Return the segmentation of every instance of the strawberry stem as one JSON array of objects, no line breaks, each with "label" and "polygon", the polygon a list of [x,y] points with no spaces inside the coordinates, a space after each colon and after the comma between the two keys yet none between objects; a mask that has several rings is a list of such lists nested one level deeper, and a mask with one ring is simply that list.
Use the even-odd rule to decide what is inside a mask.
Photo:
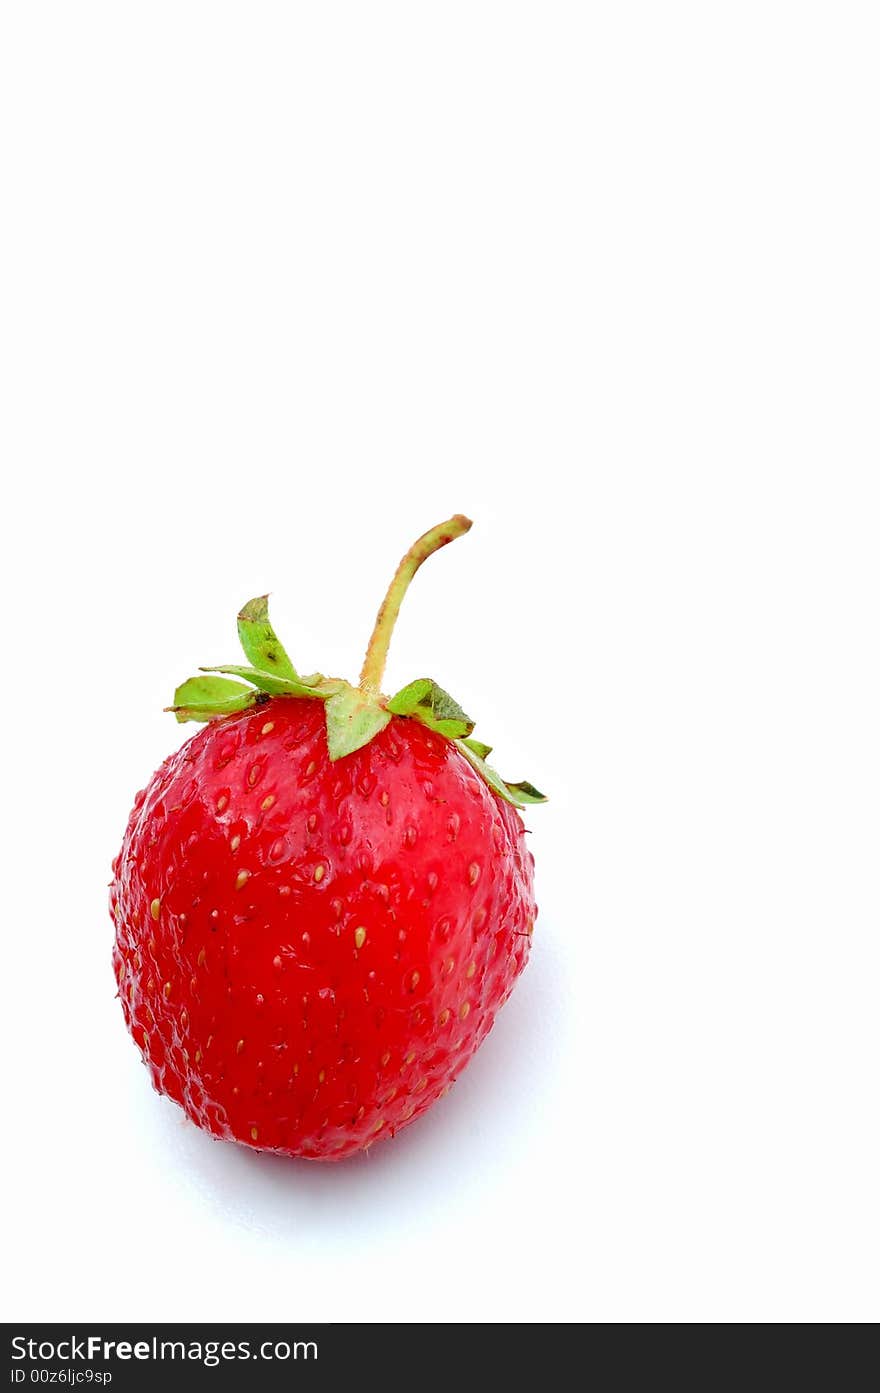
[{"label": "strawberry stem", "polygon": [[400,562],[378,613],[366,654],[360,678],[360,689],[368,696],[377,697],[379,693],[393,631],[405,592],[422,563],[437,550],[466,533],[472,526],[471,520],[458,513],[447,521],[432,528],[416,541]]}]

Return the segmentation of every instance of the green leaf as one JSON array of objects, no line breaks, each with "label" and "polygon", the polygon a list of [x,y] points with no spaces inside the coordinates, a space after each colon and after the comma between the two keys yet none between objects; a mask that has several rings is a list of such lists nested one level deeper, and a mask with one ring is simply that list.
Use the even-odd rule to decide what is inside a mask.
[{"label": "green leaf", "polygon": [[173,712],[180,723],[191,721],[203,722],[247,709],[258,701],[258,692],[239,683],[215,676],[197,676],[187,680],[175,690],[173,706],[167,709]]},{"label": "green leaf", "polygon": [[470,747],[466,740],[455,740],[456,746],[490,788],[506,801],[517,807],[547,801],[546,796],[541,794],[533,785],[524,781],[517,783],[508,783]]},{"label": "green leaf", "polygon": [[[202,671],[229,674],[243,678],[261,691],[273,696],[286,696],[311,697],[325,695],[320,691],[299,679],[289,679],[250,667],[235,665],[218,665],[214,667],[199,669]],[[318,680],[323,681],[318,674]]]},{"label": "green leaf", "polygon": [[462,743],[475,753],[480,758],[485,760],[492,751],[492,747],[478,740],[471,738],[462,739]]},{"label": "green leaf", "polygon": [[506,787],[515,797],[518,802],[524,804],[538,804],[548,802],[547,796],[543,794],[527,781],[521,781],[516,783],[507,783]]},{"label": "green leaf", "polygon": [[270,623],[268,608],[268,596],[260,596],[248,601],[238,615],[238,633],[245,655],[256,670],[292,680],[298,680],[298,674]]},{"label": "green leaf", "polygon": [[393,714],[414,717],[430,728],[450,739],[456,739],[470,735],[474,727],[474,723],[451,696],[431,679],[423,678],[410,683],[395,695],[387,704],[387,710]]},{"label": "green leaf", "polygon": [[519,805],[510,793],[507,786],[494,769],[465,745],[464,741],[456,740],[455,743],[467,760],[488,786],[506,801]]},{"label": "green leaf", "polygon": [[367,697],[360,691],[346,684],[326,701],[326,714],[328,749],[330,760],[334,761],[352,753],[367,744],[389,723],[391,716],[390,712],[380,707],[374,699]]}]

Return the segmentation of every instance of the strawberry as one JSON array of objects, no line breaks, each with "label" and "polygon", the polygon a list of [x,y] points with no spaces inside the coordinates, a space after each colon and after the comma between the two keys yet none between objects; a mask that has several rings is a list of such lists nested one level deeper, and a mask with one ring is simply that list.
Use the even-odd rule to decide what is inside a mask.
[{"label": "strawberry", "polygon": [[485,761],[490,748],[471,738],[473,724],[453,699],[429,678],[411,683],[389,701],[379,690],[391,633],[406,588],[424,559],[472,525],[459,515],[421,537],[402,562],[381,608],[358,686],[296,671],[271,626],[265,596],[246,604],[237,623],[248,665],[206,670],[177,689],[173,708],[178,720],[205,722],[203,729],[166,760],[136,801],[112,872],[111,911],[116,927],[114,967],[126,1022],[159,1091],[176,1100],[199,1127],[252,1148],[324,1160],[339,1160],[399,1131],[446,1092],[486,1035],[526,962],[535,915],[532,862],[518,808],[544,799],[530,784],[506,784]]}]

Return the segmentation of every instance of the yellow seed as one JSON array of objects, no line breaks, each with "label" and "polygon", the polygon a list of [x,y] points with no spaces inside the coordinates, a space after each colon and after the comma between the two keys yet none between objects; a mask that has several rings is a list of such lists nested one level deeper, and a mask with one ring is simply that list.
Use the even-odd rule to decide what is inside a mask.
[{"label": "yellow seed", "polygon": [[386,807],[388,806],[390,799],[389,795],[387,791],[383,791],[380,797],[380,802],[381,806]]},{"label": "yellow seed", "polygon": [[415,1110],[415,1105],[411,1105],[402,1115],[400,1120],[403,1122],[408,1120],[412,1117]]},{"label": "yellow seed", "polygon": [[209,1050],[213,1040],[213,1035],[209,1035],[206,1042],[205,1047],[205,1051]]},{"label": "yellow seed", "polygon": [[366,939],[366,929],[363,927],[358,927],[355,931],[354,937],[356,949],[362,948]]},{"label": "yellow seed", "polygon": [[475,962],[471,962],[467,970],[466,975],[467,978],[470,979],[475,975],[476,970],[476,966]]},{"label": "yellow seed", "polygon": [[408,1065],[415,1061],[416,1055],[414,1051],[412,1051],[405,1057],[405,1063]]},{"label": "yellow seed", "polygon": [[161,903],[159,898],[154,898],[151,903],[150,910],[153,920],[157,921],[160,915]]},{"label": "yellow seed", "polygon": [[230,841],[230,847],[232,852],[236,852],[241,844],[241,838],[240,834],[235,834]]},{"label": "yellow seed", "polygon": [[249,877],[249,872],[246,870],[241,870],[236,877],[235,886],[237,890],[243,888]]},{"label": "yellow seed", "polygon": [[411,975],[410,982],[410,990],[414,990],[418,984],[420,980],[420,975],[418,971],[414,971]]},{"label": "yellow seed", "polygon": [[472,886],[476,884],[480,874],[480,866],[475,861],[469,865],[468,878],[469,884]]},{"label": "yellow seed", "polygon": [[452,974],[455,968],[455,961],[454,957],[450,957],[446,963],[446,971],[448,975]]},{"label": "yellow seed", "polygon": [[299,1072],[299,1063],[294,1063],[292,1072],[294,1076],[297,1076]]},{"label": "yellow seed", "polygon": [[166,999],[170,998],[171,993],[172,989],[170,982],[166,982],[163,987],[163,993]]},{"label": "yellow seed", "polygon": [[383,1067],[387,1065],[390,1060],[391,1056],[389,1052],[385,1052],[382,1056],[380,1061]]},{"label": "yellow seed", "polygon": [[252,1140],[256,1141],[258,1138],[258,1130],[255,1126],[250,1129],[250,1133]]},{"label": "yellow seed", "polygon": [[203,946],[199,952],[197,960],[197,966],[204,966],[206,959],[206,950]]},{"label": "yellow seed", "polygon": [[325,868],[322,864],[315,867],[314,874],[314,878],[315,882],[319,882],[323,879],[325,872]]},{"label": "yellow seed", "polygon": [[324,1069],[320,1069],[318,1076],[318,1080],[319,1084],[325,1082],[326,1073]]},{"label": "yellow seed", "polygon": [[274,728],[274,722],[270,721],[263,725],[261,733],[265,735],[269,734]]},{"label": "yellow seed", "polygon": [[245,1043],[244,1039],[240,1039],[236,1045],[236,1053],[239,1054],[243,1051]]},{"label": "yellow seed", "polygon": [[373,1132],[378,1132],[384,1127],[385,1123],[385,1119],[384,1118],[377,1121],[373,1128]]},{"label": "yellow seed", "polygon": [[184,1009],[181,1013],[180,1022],[181,1022],[181,1026],[185,1031],[188,1027],[188,1012]]},{"label": "yellow seed", "polygon": [[438,1020],[441,1027],[445,1026],[450,1018],[451,1012],[448,1008],[444,1008],[440,1014]]},{"label": "yellow seed", "polygon": [[202,1057],[202,1053],[201,1049],[197,1049],[194,1056],[194,1061],[197,1065],[201,1062]]},{"label": "yellow seed", "polygon": [[255,785],[259,778],[261,773],[260,765],[254,765],[250,770],[248,776],[248,782],[251,787]]},{"label": "yellow seed", "polygon": [[261,809],[265,811],[271,808],[275,801],[275,795],[269,794],[262,802]]},{"label": "yellow seed", "polygon": [[217,799],[216,808],[218,813],[222,813],[228,805],[229,800],[227,795],[223,794]]},{"label": "yellow seed", "polygon": [[470,1003],[464,1000],[461,1005],[459,1011],[459,1016],[461,1020],[465,1019],[469,1013],[470,1009]]},{"label": "yellow seed", "polygon": [[384,1101],[384,1104],[388,1104],[393,1100],[397,1093],[397,1088],[394,1086],[388,1094],[383,1101]]},{"label": "yellow seed", "polygon": [[424,1090],[427,1086],[428,1081],[427,1076],[423,1076],[413,1090],[413,1092],[418,1093]]},{"label": "yellow seed", "polygon": [[311,777],[315,772],[317,766],[315,761],[311,761],[307,767],[306,772],[306,777]]}]

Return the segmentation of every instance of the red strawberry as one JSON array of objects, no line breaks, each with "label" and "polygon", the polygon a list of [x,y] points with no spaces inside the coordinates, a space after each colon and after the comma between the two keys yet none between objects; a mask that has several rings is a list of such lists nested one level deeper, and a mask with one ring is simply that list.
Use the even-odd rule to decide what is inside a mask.
[{"label": "red strawberry", "polygon": [[507,785],[484,762],[489,748],[469,738],[473,725],[451,698],[427,678],[411,684],[389,701],[378,693],[392,627],[406,586],[424,558],[471,526],[460,516],[426,534],[404,558],[380,612],[358,689],[316,676],[300,679],[270,625],[265,599],[250,602],[238,619],[249,668],[221,669],[249,679],[251,688],[214,675],[191,679],[176,692],[177,719],[208,721],[208,726],[167,760],[136,801],[114,869],[110,906],[116,925],[114,964],[125,1018],[158,1090],[174,1098],[200,1127],[258,1149],[334,1161],[394,1133],[445,1093],[487,1033],[527,959],[535,914],[530,856],[516,805],[542,800],[530,784]]}]

